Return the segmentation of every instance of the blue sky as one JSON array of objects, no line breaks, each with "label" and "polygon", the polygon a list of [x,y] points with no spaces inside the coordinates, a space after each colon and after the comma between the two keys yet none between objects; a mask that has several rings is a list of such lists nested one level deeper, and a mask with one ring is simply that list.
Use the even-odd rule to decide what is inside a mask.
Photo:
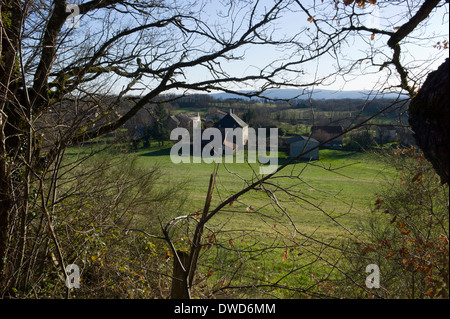
[{"label": "blue sky", "polygon": [[[288,75],[289,83],[305,84],[332,73],[339,67],[348,67],[356,60],[371,55],[370,50],[376,50],[374,62],[381,64],[393,54],[386,44],[387,37],[376,36],[372,41],[370,33],[362,33],[361,36],[349,38],[343,43],[337,56],[326,54],[309,63],[303,64],[298,68],[298,73],[292,72]],[[448,17],[445,7],[433,14],[429,24],[420,28],[415,37],[408,43],[403,44],[403,63],[410,69],[411,75],[419,80],[424,80],[423,75],[437,68],[448,55],[448,50],[439,50],[432,46],[439,41],[448,40]],[[293,59],[297,59],[305,52],[296,52],[293,47],[274,47],[269,45],[245,46],[235,53],[243,58],[237,61],[220,60],[222,66],[230,76],[243,76],[256,73],[272,61],[277,61],[275,65],[279,65]],[[380,88],[398,84],[394,75],[388,83],[389,68],[380,72],[378,66],[371,66],[371,63],[363,63],[344,76],[331,76],[322,86],[315,88],[339,90],[369,90],[375,87]],[[248,3],[256,3],[254,0],[241,1],[231,14],[235,18],[231,20],[227,13],[225,4],[231,0],[204,0],[204,12],[198,17],[210,26],[213,31],[220,35],[220,31],[245,29],[251,7]],[[307,44],[309,40],[306,28],[314,29],[313,23],[307,21],[308,16],[293,3],[289,10],[285,12],[269,30],[277,36],[294,36],[299,43]],[[370,6],[359,12],[369,14],[361,19],[364,24],[370,27],[378,27],[390,31],[405,22],[406,7],[393,6],[387,1],[379,0],[380,6]],[[326,0],[322,5],[321,1],[308,0],[300,2],[307,7],[316,2],[318,10],[312,13],[319,20],[321,15],[329,18],[335,11]],[[186,81],[191,82],[206,80],[212,76],[202,68],[196,67],[185,70]],[[261,14],[274,3],[274,0],[260,0],[257,13]],[[197,45],[198,50],[207,49],[213,44],[193,39],[190,44]],[[82,33],[89,32],[88,25],[84,24],[83,19],[77,32]],[[113,28],[123,28],[120,24],[127,24],[125,19],[119,21]],[[403,2],[410,5],[422,3],[418,0],[411,0]],[[175,6],[180,6],[187,1],[180,0],[171,2]],[[240,84],[230,88],[237,89],[250,89]],[[102,19],[102,11],[98,11],[96,18]],[[198,8],[192,7],[192,13],[196,12]],[[127,82],[119,81],[120,87]],[[100,27],[100,23],[95,22],[94,26]],[[347,9],[342,7],[340,13]],[[234,37],[240,36],[238,31]],[[216,27],[219,23],[222,28]]]},{"label": "blue sky", "polygon": [[[439,50],[432,46],[439,41],[448,40],[449,24],[445,8],[434,13],[428,24],[423,26],[415,35],[411,42],[403,44],[403,62],[406,66],[411,67],[411,74],[417,74],[418,80],[425,72],[436,69],[448,55],[448,50]],[[335,57],[327,54],[311,63],[302,65],[302,69],[305,73],[299,81],[311,82],[315,77],[325,76],[338,67],[350,63],[358,58],[365,57],[372,46],[380,51],[377,63],[381,64],[386,60],[386,56],[391,57],[391,50],[386,46],[387,37],[376,36],[372,41],[370,33],[366,33],[359,37],[350,38],[349,42],[343,44],[342,51],[339,55],[341,60],[339,64]],[[354,72],[343,77],[331,77],[324,88],[339,90],[369,90],[385,81],[389,72],[380,72],[378,67],[370,67],[370,63],[361,65],[366,69],[358,68]],[[370,13],[362,22],[367,26],[392,31],[395,26],[399,26],[405,22],[404,15],[407,7],[379,6],[369,6],[360,12]],[[287,54],[269,46],[260,46],[252,48],[247,48],[245,59],[228,66],[237,74],[248,74],[264,65],[272,59],[277,59]],[[303,12],[286,12],[276,26],[278,34],[293,34],[309,24],[307,17]],[[306,6],[315,1],[301,1]],[[395,81],[390,81],[391,86],[398,83]],[[426,61],[434,61],[430,64],[424,63]],[[216,11],[220,9],[216,2]]]}]

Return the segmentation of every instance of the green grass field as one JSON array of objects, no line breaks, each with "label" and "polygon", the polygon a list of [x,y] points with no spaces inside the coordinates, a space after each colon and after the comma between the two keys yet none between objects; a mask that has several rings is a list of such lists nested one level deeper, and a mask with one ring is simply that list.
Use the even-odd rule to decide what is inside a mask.
[{"label": "green grass field", "polygon": [[[241,285],[249,284],[253,285],[274,282],[296,286],[306,286],[313,283],[312,275],[328,274],[330,263],[315,261],[319,253],[322,260],[337,260],[338,250],[328,249],[322,252],[323,244],[337,247],[346,239],[358,234],[360,224],[369,217],[383,181],[393,176],[394,171],[379,159],[377,154],[329,150],[320,150],[320,161],[302,162],[288,166],[265,186],[275,194],[279,206],[262,191],[247,193],[231,206],[227,206],[209,221],[204,236],[204,243],[212,242],[214,248],[203,251],[199,270],[200,276],[209,273],[210,290],[221,289],[217,285],[226,282],[232,286],[238,277]],[[203,209],[211,173],[214,169],[214,164],[190,163],[173,164],[170,158],[170,146],[141,149],[131,154],[136,157],[138,166],[145,169],[158,166],[162,174],[158,182],[163,187],[179,184],[183,189],[185,203],[182,208],[167,212],[162,218],[166,221],[176,216],[192,214]],[[219,164],[215,190],[211,206],[212,210],[223,200],[247,186],[249,181],[257,181],[254,172],[258,172],[258,164],[234,163],[230,164]],[[180,227],[180,233],[173,236],[176,245],[181,248],[186,247],[185,228]],[[281,152],[278,157],[280,165],[288,159]],[[75,155],[81,149],[74,149],[70,154]],[[293,274],[281,280],[288,272]]]},{"label": "green grass field", "polygon": [[[356,224],[359,218],[363,218],[370,211],[369,206],[376,200],[376,193],[380,183],[392,174],[392,170],[379,160],[375,154],[329,150],[320,150],[320,161],[298,163],[294,165],[290,165],[276,175],[275,182],[293,192],[301,194],[311,205],[304,201],[299,206],[294,203],[286,203],[287,209],[296,217],[302,220],[306,227],[322,226],[326,228],[327,222],[314,206],[315,205],[335,216],[346,214],[345,220],[352,224]],[[185,208],[187,213],[194,213],[203,207],[208,186],[210,176],[214,169],[214,164],[205,164],[185,163],[173,164],[170,159],[170,148],[162,149],[148,149],[137,152],[139,166],[148,167],[159,166],[163,173],[162,183],[168,183],[187,182],[186,195],[188,199]],[[258,172],[258,164],[242,164],[219,164],[217,183],[217,190],[214,196],[214,203],[218,204],[223,199],[244,188],[248,184],[242,179],[255,180],[254,171]],[[253,193],[246,196],[244,201],[248,206],[261,207],[267,204],[267,196]],[[285,154],[280,154],[279,161],[280,166],[287,159]],[[298,178],[281,178],[281,176],[298,176]]]},{"label": "green grass field", "polygon": [[[213,272],[211,289],[219,289],[217,282],[226,282],[231,286],[236,285],[237,277],[240,285],[262,285],[277,282],[281,285],[302,286],[314,285],[312,274],[325,276],[330,270],[328,262],[315,261],[324,243],[337,247],[346,239],[358,234],[360,224],[369,216],[382,182],[393,175],[393,170],[380,161],[379,157],[375,154],[329,150],[320,150],[320,161],[298,163],[287,167],[277,175],[273,182],[276,186],[267,185],[276,195],[282,210],[262,191],[248,193],[238,200],[233,206],[224,208],[208,224],[209,228],[205,235],[205,243],[213,232],[216,249],[204,253],[199,273]],[[214,168],[214,164],[172,164],[169,154],[170,148],[158,150],[143,150],[138,152],[138,163],[143,167],[159,166],[163,173],[162,185],[169,183],[186,182],[185,190],[187,200],[181,212],[169,212],[171,216],[195,213],[203,208],[210,176]],[[217,188],[214,194],[212,208],[216,207],[221,201],[244,188],[247,184],[244,180],[255,181],[254,171],[258,172],[258,164],[234,164],[220,164],[218,169]],[[327,249],[321,257],[328,261],[338,259],[338,250]],[[279,165],[288,159],[284,154],[280,154]],[[289,194],[283,192],[277,187],[283,187]],[[289,273],[293,273],[280,281],[278,280]],[[286,297],[279,292],[275,295]],[[314,243],[307,238],[314,238]]]}]

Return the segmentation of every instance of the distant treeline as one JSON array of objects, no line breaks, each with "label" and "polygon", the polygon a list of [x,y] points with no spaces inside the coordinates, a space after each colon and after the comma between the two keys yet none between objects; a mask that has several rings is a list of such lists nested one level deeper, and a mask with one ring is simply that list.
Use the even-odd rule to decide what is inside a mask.
[{"label": "distant treeline", "polygon": [[[235,98],[231,99],[217,99],[209,95],[203,94],[184,96],[170,103],[177,108],[184,109],[207,109],[213,107],[222,109],[232,108],[237,110],[248,109],[256,106],[261,107],[268,106],[275,107],[277,111],[292,109],[313,109],[317,111],[346,112],[362,112],[365,114],[372,114],[380,111],[393,104],[393,99],[375,99],[371,100],[355,99],[338,99],[316,100],[307,100],[301,99],[289,101],[277,101],[257,99],[239,99]],[[397,112],[391,112],[393,115],[398,116]]]}]

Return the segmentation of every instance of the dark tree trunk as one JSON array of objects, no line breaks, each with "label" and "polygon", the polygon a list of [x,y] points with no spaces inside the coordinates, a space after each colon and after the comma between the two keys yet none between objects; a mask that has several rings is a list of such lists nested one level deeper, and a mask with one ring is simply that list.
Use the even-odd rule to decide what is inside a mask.
[{"label": "dark tree trunk", "polygon": [[411,102],[409,109],[409,122],[414,133],[415,140],[424,153],[425,157],[429,160],[440,177],[443,184],[449,183],[449,124],[449,58],[435,71],[430,73],[422,87],[415,98]]},{"label": "dark tree trunk", "polygon": [[189,295],[188,286],[188,278],[187,274],[183,269],[184,266],[185,270],[189,260],[189,256],[186,252],[178,251],[178,253],[180,260],[183,264],[183,268],[179,263],[178,259],[174,256],[173,270],[173,274],[171,294],[171,299],[190,299]]}]

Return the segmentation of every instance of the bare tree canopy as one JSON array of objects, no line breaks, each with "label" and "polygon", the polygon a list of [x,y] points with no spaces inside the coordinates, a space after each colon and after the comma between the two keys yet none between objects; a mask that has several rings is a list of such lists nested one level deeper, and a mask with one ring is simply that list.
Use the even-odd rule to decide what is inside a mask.
[{"label": "bare tree canopy", "polygon": [[[436,0],[367,1],[231,0],[218,1],[114,0],[100,0],[76,1],[74,6],[63,0],[0,0],[0,294],[8,294],[14,285],[29,281],[38,256],[51,257],[61,274],[65,277],[66,256],[54,227],[59,222],[53,213],[66,195],[57,193],[66,148],[104,136],[119,129],[144,108],[152,114],[155,104],[194,92],[226,92],[248,97],[262,97],[268,89],[295,88],[299,96],[306,95],[318,87],[334,86],[342,90],[355,83],[372,91],[374,97],[383,92],[395,92],[406,101],[415,97],[423,104],[427,101],[427,88],[417,94],[428,74],[448,57],[448,30],[441,30],[448,22],[448,1]],[[189,291],[196,269],[204,227],[219,211],[248,192],[255,190],[285,168],[287,164],[280,167],[276,173],[251,182],[241,191],[225,199],[216,207],[209,207],[215,181],[213,176],[204,210],[195,230],[184,280],[185,288]],[[169,224],[158,239],[166,239],[170,246]],[[274,194],[268,189],[262,189],[280,210]],[[167,193],[156,194],[154,200],[169,201]],[[48,239],[41,247],[40,235]],[[121,202],[117,197],[112,202]],[[356,127],[348,128],[343,134]]]}]

